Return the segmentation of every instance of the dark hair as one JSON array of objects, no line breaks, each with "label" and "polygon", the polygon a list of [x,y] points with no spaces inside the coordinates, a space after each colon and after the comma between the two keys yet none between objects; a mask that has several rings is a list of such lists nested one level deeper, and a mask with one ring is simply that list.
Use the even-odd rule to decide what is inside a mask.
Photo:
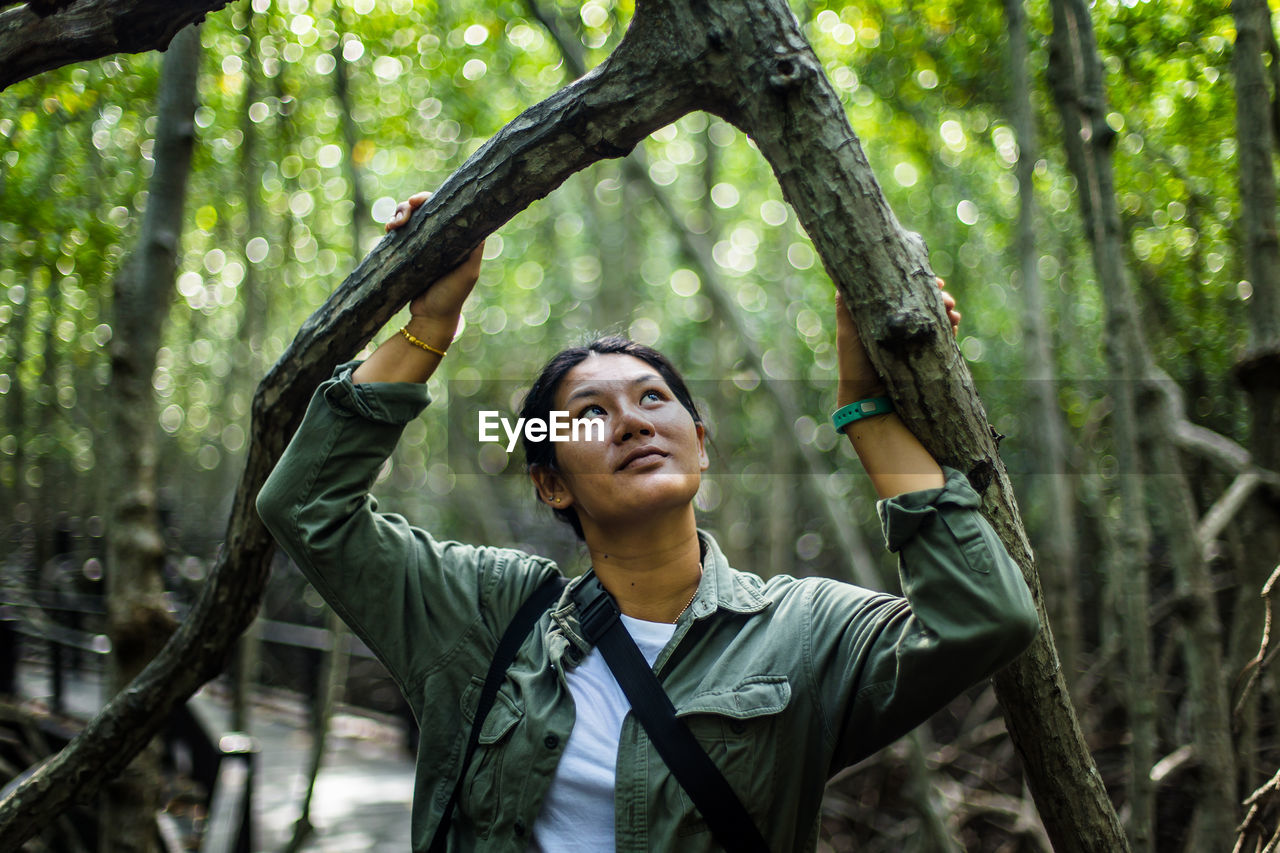
[{"label": "dark hair", "polygon": [[[527,422],[531,419],[549,420],[558,388],[565,375],[573,368],[593,354],[616,354],[633,356],[651,365],[660,375],[697,425],[704,422],[682,377],[667,357],[653,348],[617,335],[611,335],[597,338],[583,345],[571,347],[561,351],[549,360],[531,386],[524,399],[520,414]],[[538,466],[558,470],[555,454],[555,443],[548,441],[530,441],[527,432],[522,437],[526,472]],[[575,509],[571,507],[560,509],[552,507],[552,511],[559,520],[570,525],[578,539],[583,539],[583,531]]]}]

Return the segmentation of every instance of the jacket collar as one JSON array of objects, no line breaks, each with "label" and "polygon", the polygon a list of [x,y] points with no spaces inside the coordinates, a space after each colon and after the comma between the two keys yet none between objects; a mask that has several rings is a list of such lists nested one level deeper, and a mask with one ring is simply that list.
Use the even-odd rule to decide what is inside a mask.
[{"label": "jacket collar", "polygon": [[[758,592],[759,579],[752,575],[740,572],[732,568],[713,537],[701,528],[697,532],[703,550],[702,565],[702,578],[688,611],[695,619],[703,619],[721,609],[740,614],[753,614],[765,610],[770,602]],[[591,645],[583,638],[572,593],[583,580],[582,576],[572,579],[566,587],[552,613],[553,623],[559,626],[573,644],[584,650],[589,649]]]},{"label": "jacket collar", "polygon": [[698,529],[698,536],[704,547],[703,566],[703,577],[690,608],[696,618],[703,618],[720,609],[742,614],[758,613],[768,607],[768,601],[758,592],[755,576],[739,572],[731,567],[713,537],[705,531]]}]

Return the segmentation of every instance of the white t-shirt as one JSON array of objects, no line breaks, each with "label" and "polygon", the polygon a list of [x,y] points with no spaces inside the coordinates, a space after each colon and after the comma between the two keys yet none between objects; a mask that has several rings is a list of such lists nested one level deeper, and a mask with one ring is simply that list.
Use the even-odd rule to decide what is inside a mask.
[{"label": "white t-shirt", "polygon": [[[576,708],[576,720],[534,826],[531,850],[540,853],[612,853],[615,849],[615,820],[614,801],[616,762],[622,724],[630,705],[599,650],[594,647],[576,668],[566,671],[567,681]],[[651,667],[674,633],[675,624],[648,622],[622,615],[621,620]]]}]

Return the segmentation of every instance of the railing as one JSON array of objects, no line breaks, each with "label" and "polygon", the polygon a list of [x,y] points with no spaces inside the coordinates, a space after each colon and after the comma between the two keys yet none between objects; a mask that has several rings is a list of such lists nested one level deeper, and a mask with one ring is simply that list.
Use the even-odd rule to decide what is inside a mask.
[{"label": "railing", "polygon": [[257,748],[253,739],[242,733],[227,733],[219,741],[220,758],[215,783],[212,789],[206,830],[201,847],[202,853],[249,853],[253,850],[252,827],[252,797]]},{"label": "railing", "polygon": [[[66,592],[23,592],[0,590],[0,694],[17,695],[17,666],[23,651],[47,654],[50,704],[55,713],[65,713],[71,673],[103,673],[111,644],[106,634],[93,630],[105,625],[105,611],[100,596]],[[248,853],[253,847],[251,814],[257,749],[250,737],[240,732],[210,732],[185,705],[174,712],[164,736],[170,755],[181,750],[190,762],[190,776],[210,792],[206,825],[200,849],[212,853]],[[336,635],[325,628],[258,618],[253,629],[263,643],[318,652],[330,651],[337,636],[351,657],[374,660],[375,656],[361,640],[348,632]],[[170,815],[159,815],[159,832],[168,850],[183,850],[177,840],[183,834]],[[417,731],[411,717],[402,713],[411,740]],[[175,604],[175,616],[182,618],[188,608]]]},{"label": "railing", "polygon": [[[185,703],[173,712],[162,736],[168,756],[182,755],[190,778],[210,793],[206,826],[199,849],[211,853],[250,853],[253,849],[252,807],[257,746],[251,737],[242,732],[213,733]],[[0,601],[0,693],[17,695],[17,664],[20,658],[19,637],[26,637],[44,645],[49,655],[52,710],[64,713],[68,656],[73,659],[76,669],[102,672],[102,659],[111,650],[108,637],[50,618],[50,612],[101,617],[104,612],[97,597],[54,593]],[[182,834],[172,816],[163,812],[157,816],[157,829],[166,850],[183,851]],[[62,749],[68,738],[48,738],[51,750]]]}]

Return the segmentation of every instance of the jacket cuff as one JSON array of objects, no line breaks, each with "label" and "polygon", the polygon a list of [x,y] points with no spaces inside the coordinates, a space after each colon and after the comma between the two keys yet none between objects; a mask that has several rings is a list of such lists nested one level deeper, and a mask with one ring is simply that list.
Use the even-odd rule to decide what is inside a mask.
[{"label": "jacket cuff", "polygon": [[961,471],[942,465],[945,481],[943,487],[910,492],[878,501],[877,510],[881,523],[887,548],[896,553],[915,536],[918,530],[937,514],[938,507],[947,505],[978,510],[981,500]]},{"label": "jacket cuff", "polygon": [[403,425],[417,417],[430,402],[430,396],[425,383],[368,383],[354,384],[351,373],[363,362],[351,361],[336,367],[332,378],[321,384],[319,392],[334,412],[343,417],[360,417],[370,421],[394,425]]}]

